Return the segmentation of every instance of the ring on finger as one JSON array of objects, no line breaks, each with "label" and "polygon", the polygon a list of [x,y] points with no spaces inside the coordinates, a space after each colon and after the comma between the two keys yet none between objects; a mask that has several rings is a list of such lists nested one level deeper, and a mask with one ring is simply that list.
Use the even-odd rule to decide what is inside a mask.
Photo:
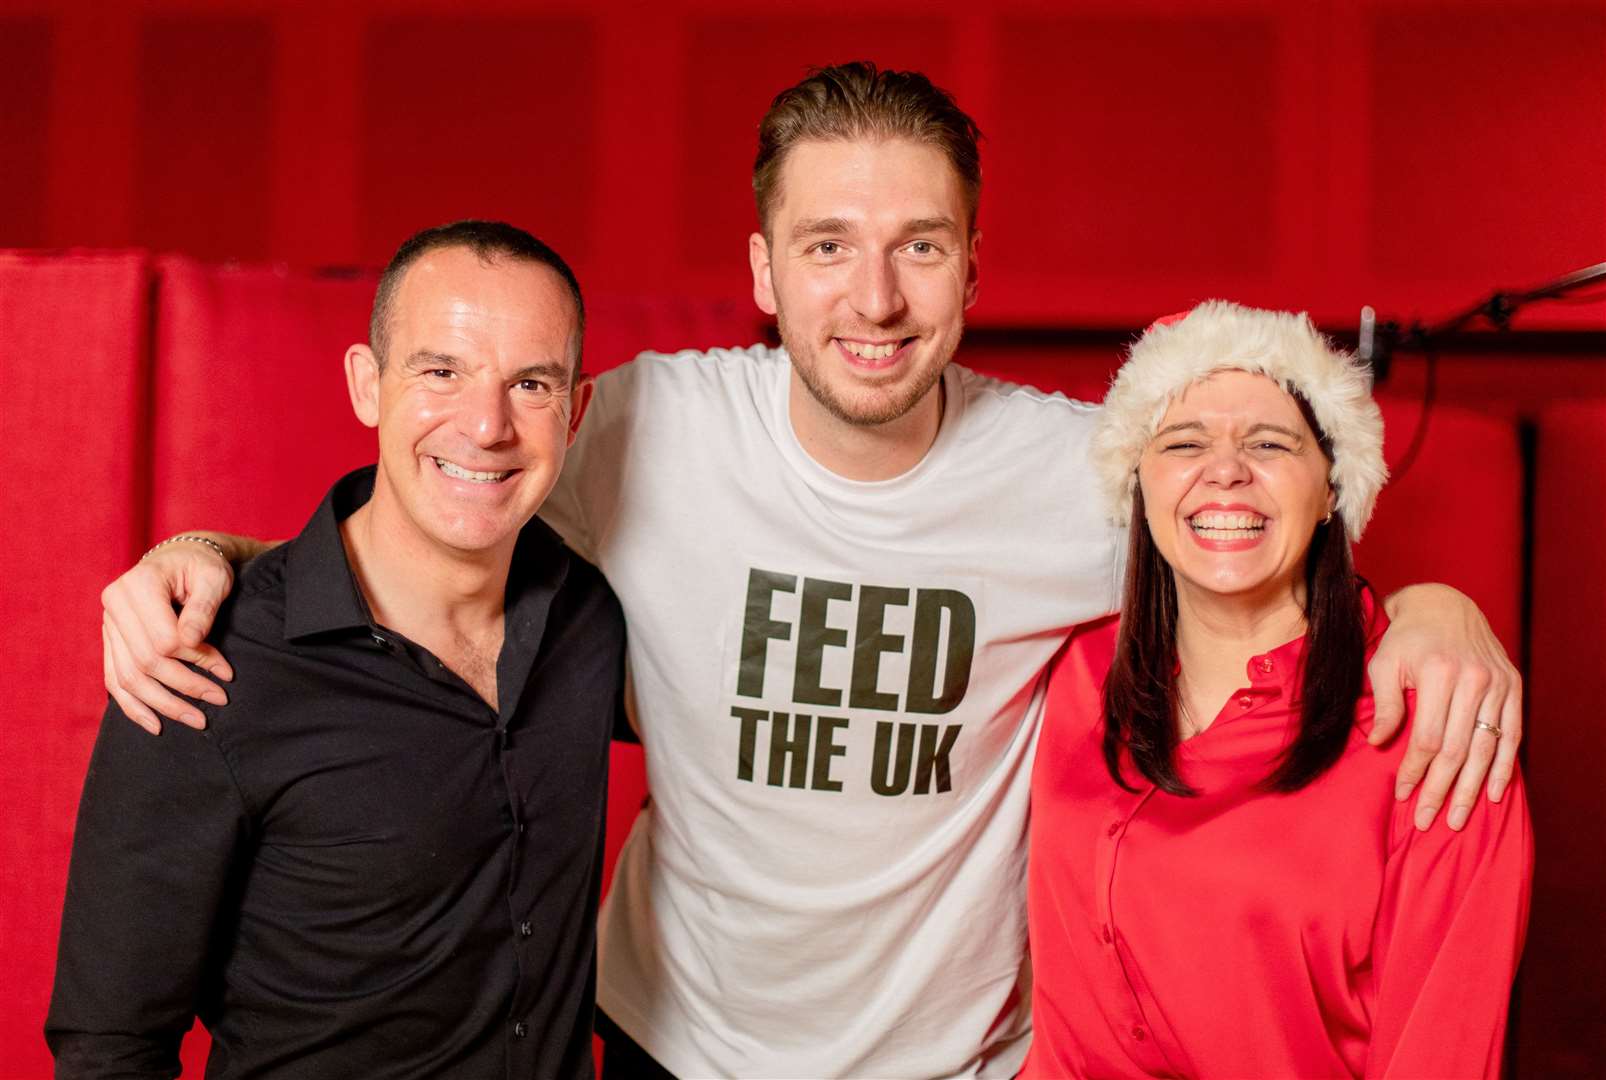
[{"label": "ring on finger", "polygon": [[1502,735],[1502,730],[1500,726],[1479,720],[1474,723],[1475,730],[1479,729],[1487,731],[1498,738]]}]

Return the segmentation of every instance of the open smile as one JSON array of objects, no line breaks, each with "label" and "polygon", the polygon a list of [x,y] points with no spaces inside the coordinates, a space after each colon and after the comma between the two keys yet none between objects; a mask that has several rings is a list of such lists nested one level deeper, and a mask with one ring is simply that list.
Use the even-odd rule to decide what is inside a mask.
[{"label": "open smile", "polygon": [[917,339],[912,337],[882,341],[863,341],[838,337],[833,339],[839,350],[850,364],[857,367],[875,369],[890,367],[904,357]]},{"label": "open smile", "polygon": [[1195,540],[1201,547],[1216,551],[1231,551],[1242,550],[1256,546],[1264,536],[1269,520],[1266,516],[1245,508],[1204,508],[1189,516],[1186,521]]},{"label": "open smile", "polygon": [[520,470],[514,469],[497,471],[473,470],[444,459],[432,456],[431,459],[442,474],[452,479],[477,484],[493,485],[501,483]]}]

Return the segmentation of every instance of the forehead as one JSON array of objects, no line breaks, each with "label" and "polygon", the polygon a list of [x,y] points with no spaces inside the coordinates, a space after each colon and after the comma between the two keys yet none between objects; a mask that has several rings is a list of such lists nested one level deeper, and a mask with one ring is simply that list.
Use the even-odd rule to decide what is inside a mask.
[{"label": "forehead", "polygon": [[566,282],[551,268],[543,264],[504,256],[485,261],[468,248],[452,247],[427,251],[407,270],[396,291],[393,325],[398,336],[441,335],[480,339],[493,335],[527,340],[531,344],[565,343],[578,331],[578,310]]},{"label": "forehead", "polygon": [[1192,383],[1172,400],[1160,422],[1161,427],[1181,422],[1246,426],[1257,423],[1273,423],[1299,430],[1309,430],[1297,402],[1278,382],[1263,374],[1238,370],[1222,370],[1210,374]]},{"label": "forehead", "polygon": [[791,147],[780,172],[780,198],[775,214],[777,220],[830,217],[865,223],[880,218],[898,219],[948,217],[962,226],[967,219],[964,187],[960,177],[941,150],[929,144],[905,138],[806,140]]}]

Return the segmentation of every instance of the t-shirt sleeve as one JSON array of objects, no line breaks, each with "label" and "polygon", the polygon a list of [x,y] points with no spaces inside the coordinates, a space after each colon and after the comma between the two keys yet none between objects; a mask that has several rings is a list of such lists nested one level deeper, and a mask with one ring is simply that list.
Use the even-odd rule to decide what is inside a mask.
[{"label": "t-shirt sleeve", "polygon": [[598,428],[597,415],[600,405],[600,386],[582,421],[574,443],[568,450],[557,481],[539,511],[540,518],[563,538],[566,544],[588,562],[596,563],[596,556],[584,509],[584,479],[592,442],[591,433]]},{"label": "t-shirt sleeve", "polygon": [[56,1059],[56,1078],[177,1076],[179,1046],[196,1013],[207,971],[208,949],[248,825],[245,804],[218,747],[215,731],[199,732],[171,723],[160,737],[148,736],[112,704],[106,711],[91,760],[79,808],[62,923],[54,990],[46,1025],[46,1039]]},{"label": "t-shirt sleeve", "polygon": [[596,376],[592,397],[554,488],[539,511],[540,517],[563,538],[570,548],[592,564],[599,565],[602,527],[610,518],[618,495],[624,451],[632,432],[630,398],[636,393],[643,365],[639,359]]},{"label": "t-shirt sleeve", "polygon": [[1527,926],[1533,861],[1532,834],[1520,775],[1499,804],[1480,799],[1464,831],[1456,833],[1439,820],[1425,833],[1412,826],[1413,800],[1396,804],[1391,825],[1390,850],[1373,942],[1378,997],[1365,1076],[1370,1077],[1499,1077],[1509,997]]}]

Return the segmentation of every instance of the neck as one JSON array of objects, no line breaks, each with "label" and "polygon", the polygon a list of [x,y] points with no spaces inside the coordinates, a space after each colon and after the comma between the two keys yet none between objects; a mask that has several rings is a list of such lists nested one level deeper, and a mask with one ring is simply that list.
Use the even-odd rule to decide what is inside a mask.
[{"label": "neck", "polygon": [[893,479],[913,469],[931,448],[940,429],[944,405],[944,382],[940,379],[911,410],[896,419],[878,424],[852,424],[821,406],[794,370],[791,376],[788,407],[790,422],[801,446],[820,465],[844,479],[869,482]]},{"label": "neck", "polygon": [[1207,728],[1222,704],[1243,682],[1246,666],[1253,657],[1288,642],[1306,630],[1301,592],[1294,585],[1281,586],[1278,591],[1253,595],[1223,595],[1202,590],[1178,580],[1176,652],[1182,673],[1179,693],[1193,723],[1182,726],[1185,737]]},{"label": "neck", "polygon": [[490,552],[455,552],[421,535],[414,524],[403,515],[380,470],[372,499],[342,522],[341,533],[354,573],[375,621],[420,642],[429,642],[444,627],[470,635],[501,626],[505,593],[514,540]]}]

